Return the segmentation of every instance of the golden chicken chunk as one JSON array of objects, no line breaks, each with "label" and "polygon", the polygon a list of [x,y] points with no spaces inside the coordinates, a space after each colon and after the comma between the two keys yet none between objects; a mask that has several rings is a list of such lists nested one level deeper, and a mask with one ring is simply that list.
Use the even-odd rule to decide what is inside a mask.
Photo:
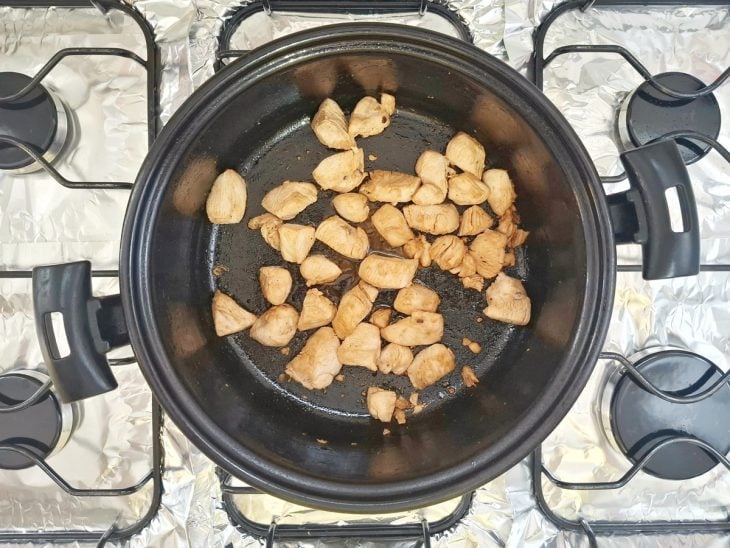
[{"label": "golden chicken chunk", "polygon": [[377,360],[380,353],[381,342],[380,339],[380,331],[378,327],[369,323],[360,323],[355,328],[352,333],[343,340],[338,350],[337,355],[339,360],[343,365],[358,366],[365,367],[372,371],[377,371]]},{"label": "golden chicken chunk", "polygon": [[331,327],[322,327],[311,335],[298,355],[287,364],[285,371],[291,378],[311,390],[325,388],[331,384],[334,378],[340,371],[342,366],[337,357],[337,351],[341,343]]},{"label": "golden chicken chunk", "polygon": [[479,292],[483,291],[484,282],[484,278],[478,274],[461,278],[462,285],[466,288],[473,289]]},{"label": "golden chicken chunk", "polygon": [[314,227],[290,223],[284,223],[279,228],[280,250],[282,257],[285,261],[301,264],[308,254],[315,240],[315,231]]},{"label": "golden chicken chunk", "polygon": [[408,174],[394,171],[373,170],[369,174],[369,180],[358,190],[363,194],[371,201],[376,202],[385,202],[393,204],[397,203],[410,201],[421,183],[420,178]]},{"label": "golden chicken chunk", "polygon": [[503,262],[503,267],[508,267],[515,266],[516,262],[516,257],[514,253],[512,252],[506,252],[505,255]]},{"label": "golden chicken chunk", "polygon": [[396,109],[396,100],[394,96],[386,93],[382,93],[380,97],[380,103],[383,109],[391,116],[395,113]]},{"label": "golden chicken chunk", "polygon": [[305,208],[317,201],[317,188],[312,183],[284,181],[284,183],[268,192],[263,198],[261,204],[267,211],[283,220],[291,220]]},{"label": "golden chicken chunk", "polygon": [[423,184],[415,193],[412,200],[415,204],[422,205],[433,205],[442,203],[446,197],[448,190],[447,176],[448,162],[445,156],[431,150],[426,150],[421,155],[417,161],[415,169]]},{"label": "golden chicken chunk", "polygon": [[287,269],[279,266],[264,266],[259,269],[259,281],[264,297],[273,305],[279,305],[285,302],[291,290],[292,284],[292,279],[291,275]]},{"label": "golden chicken chunk", "polygon": [[457,230],[459,223],[459,212],[453,204],[424,205],[424,206],[411,204],[404,207],[403,212],[406,220],[411,228],[431,234],[438,235],[448,234]]},{"label": "golden chicken chunk", "polygon": [[294,307],[288,304],[282,304],[270,308],[260,316],[258,318],[251,327],[249,334],[255,340],[265,346],[278,347],[286,346],[294,336],[296,332],[299,314]]},{"label": "golden chicken chunk", "polygon": [[371,218],[373,226],[388,244],[393,247],[399,247],[403,245],[408,241],[416,237],[408,225],[401,211],[389,204],[384,204],[373,214]]},{"label": "golden chicken chunk", "polygon": [[485,278],[494,278],[501,270],[504,262],[505,248],[507,241],[505,235],[493,230],[487,230],[477,236],[471,244],[470,249],[470,253],[475,260],[477,273]]},{"label": "golden chicken chunk", "polygon": [[406,257],[417,259],[421,267],[427,267],[431,265],[432,259],[431,261],[430,250],[431,244],[426,239],[424,235],[419,235],[419,236],[405,243],[403,247],[403,251]]},{"label": "golden chicken chunk", "polygon": [[461,236],[472,236],[477,235],[493,226],[493,219],[483,208],[477,205],[475,205],[466,209],[462,214],[458,235]]},{"label": "golden chicken chunk", "polygon": [[261,234],[266,243],[276,250],[280,250],[279,228],[283,223],[283,221],[270,213],[265,213],[249,220],[248,225],[248,229],[260,229]]},{"label": "golden chicken chunk", "polygon": [[308,290],[302,303],[302,307],[297,326],[298,331],[303,331],[327,325],[332,321],[336,313],[337,306],[321,292],[317,288]]},{"label": "golden chicken chunk", "polygon": [[338,153],[334,154],[325,158],[317,165],[312,174],[313,178],[320,186],[323,190],[331,190],[343,193],[349,192],[358,187],[365,177],[364,164],[364,157],[363,150],[358,148],[354,148]]},{"label": "golden chicken chunk", "polygon": [[449,270],[449,272],[458,276],[461,278],[473,276],[477,273],[476,266],[476,262],[473,256],[472,256],[467,250],[462,259],[461,263],[457,266]]},{"label": "golden chicken chunk", "polygon": [[300,273],[305,280],[307,286],[316,285],[335,281],[343,272],[338,265],[323,255],[315,254],[307,257],[300,263]]},{"label": "golden chicken chunk", "polygon": [[404,314],[410,315],[417,311],[436,312],[440,303],[440,298],[436,292],[425,286],[417,283],[415,283],[398,291],[393,306],[396,310]]},{"label": "golden chicken chunk", "polygon": [[390,323],[392,312],[390,308],[380,308],[372,312],[370,319],[370,323],[371,323],[379,328],[382,328],[386,326]]},{"label": "golden chicken chunk", "polygon": [[464,385],[468,388],[474,387],[479,383],[479,379],[476,374],[471,367],[465,365],[462,369],[461,374]]},{"label": "golden chicken chunk", "polygon": [[434,205],[443,203],[446,197],[446,192],[431,184],[422,184],[414,194],[412,200],[416,205]]},{"label": "golden chicken chunk", "polygon": [[396,392],[376,387],[369,387],[367,392],[366,401],[368,410],[372,417],[383,422],[390,422],[394,413],[397,396]]},{"label": "golden chicken chunk", "polygon": [[408,368],[407,373],[412,385],[419,390],[431,385],[455,369],[455,357],[453,353],[449,348],[442,344],[433,344],[417,354]]},{"label": "golden chicken chunk", "polygon": [[318,110],[312,119],[311,123],[311,127],[317,138],[324,146],[334,149],[346,150],[355,147],[355,139],[347,132],[347,122],[344,114],[340,107],[334,100],[327,98],[321,104]]},{"label": "golden chicken chunk", "polygon": [[361,227],[353,227],[336,215],[334,215],[324,220],[316,229],[315,238],[343,256],[353,259],[363,259],[367,254],[369,247],[369,241],[366,233]]},{"label": "golden chicken chunk", "polygon": [[356,193],[343,193],[336,196],[332,201],[333,206],[338,214],[343,218],[351,222],[358,223],[364,222],[368,218],[369,210],[367,197],[362,194]]},{"label": "golden chicken chunk", "polygon": [[375,254],[370,254],[361,262],[358,271],[360,278],[374,287],[385,289],[399,289],[405,287],[411,283],[418,267],[418,261],[414,259],[407,259],[398,257]]},{"label": "golden chicken chunk", "polygon": [[343,339],[352,333],[357,325],[369,314],[373,304],[378,294],[378,290],[366,283],[361,281],[342,296],[335,316],[332,322],[332,325],[338,337]]},{"label": "golden chicken chunk", "polygon": [[463,132],[458,132],[448,143],[446,149],[446,156],[451,164],[477,177],[481,177],[485,165],[486,155],[484,147],[474,138]]},{"label": "golden chicken chunk", "polygon": [[484,203],[488,198],[490,194],[489,187],[478,178],[470,173],[466,172],[452,177],[449,181],[448,198],[454,203],[458,205],[476,205]]},{"label": "golden chicken chunk", "polygon": [[377,362],[378,368],[382,373],[387,374],[392,373],[400,375],[404,374],[413,360],[413,355],[410,348],[393,343],[388,343],[381,351]]},{"label": "golden chicken chunk", "polygon": [[450,270],[458,267],[461,263],[467,251],[466,246],[460,237],[452,235],[447,235],[436,238],[431,245],[430,254],[433,261],[443,270]]},{"label": "golden chicken chunk", "polygon": [[489,195],[488,202],[493,211],[499,216],[501,216],[510,209],[516,198],[516,196],[513,185],[506,170],[498,169],[490,169],[485,172],[483,176],[483,181],[489,189]]},{"label": "golden chicken chunk", "polygon": [[393,106],[388,98],[386,107],[377,101],[374,97],[366,96],[357,103],[351,114],[348,128],[348,132],[353,138],[358,136],[367,137],[382,133],[390,123],[390,113],[388,112]]},{"label": "golden chicken chunk", "polygon": [[234,299],[220,291],[216,291],[213,297],[212,304],[212,313],[215,331],[218,336],[224,336],[239,332],[244,330],[251,326],[256,320],[256,316],[237,304]]},{"label": "golden chicken chunk", "polygon": [[206,201],[206,213],[211,223],[218,224],[232,224],[240,222],[245,214],[247,202],[247,190],[245,181],[235,170],[227,169],[216,177]]},{"label": "golden chicken chunk", "polygon": [[529,324],[531,313],[531,302],[520,280],[507,276],[501,272],[486,291],[487,306],[483,312],[488,318],[502,322],[521,326]]},{"label": "golden chicken chunk", "polygon": [[381,330],[381,335],[386,341],[399,344],[403,346],[408,346],[429,345],[440,341],[443,336],[444,324],[442,315],[437,313],[420,311],[414,311],[412,315],[397,321],[389,325]]}]

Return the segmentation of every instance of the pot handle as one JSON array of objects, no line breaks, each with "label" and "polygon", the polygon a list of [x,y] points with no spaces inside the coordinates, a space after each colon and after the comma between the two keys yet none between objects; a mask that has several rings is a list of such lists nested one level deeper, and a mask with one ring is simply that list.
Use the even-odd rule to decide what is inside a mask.
[{"label": "pot handle", "polygon": [[[642,246],[643,265],[642,269],[643,277],[648,280],[695,275],[699,272],[700,237],[697,209],[689,175],[675,142],[668,140],[650,144],[622,153],[621,158],[632,188],[624,192],[608,195],[608,203],[616,241],[620,244],[637,243]],[[666,190],[676,188],[684,227],[681,232],[673,232],[666,194]]]},{"label": "pot handle", "polygon": [[[87,398],[107,392],[116,388],[117,384],[106,355],[110,350],[129,344],[129,338],[123,313],[120,295],[93,297],[91,287],[91,265],[87,260],[71,263],[34,268],[32,277],[34,309],[36,328],[43,356],[55,388],[63,401],[67,403]],[[61,358],[52,321],[51,313],[61,313],[70,354]]]}]

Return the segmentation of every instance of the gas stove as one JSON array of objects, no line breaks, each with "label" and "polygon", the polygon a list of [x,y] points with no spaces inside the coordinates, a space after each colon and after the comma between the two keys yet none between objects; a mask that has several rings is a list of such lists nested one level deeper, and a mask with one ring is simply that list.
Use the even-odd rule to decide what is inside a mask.
[{"label": "gas stove", "polygon": [[[401,1],[259,0],[242,5],[203,0],[190,4],[177,0],[0,0],[0,224],[2,325],[0,379],[0,543],[127,543],[133,546],[219,546],[341,544],[512,546],[654,545],[726,545],[730,534],[727,512],[730,490],[730,252],[729,163],[730,51],[730,2],[697,3],[603,0],[542,1],[506,0]],[[610,194],[627,188],[618,153],[656,140],[675,139],[688,166],[698,204],[702,238],[701,269],[698,277],[649,282],[642,280],[639,246],[619,247],[618,285],[608,340],[586,389],[562,423],[526,461],[471,494],[427,508],[379,516],[344,515],[303,508],[255,491],[217,469],[168,423],[143,380],[128,347],[114,352],[110,360],[118,388],[73,405],[63,404],[46,372],[36,337],[31,296],[31,269],[38,265],[84,259],[91,260],[95,295],[117,292],[117,260],[122,219],[132,183],[149,144],[182,101],[218,69],[274,38],[310,27],[352,20],[413,24],[471,42],[522,71],[560,108],[582,138]],[[681,220],[679,206],[668,197],[671,213]],[[58,355],[68,351],[60,340]]]}]

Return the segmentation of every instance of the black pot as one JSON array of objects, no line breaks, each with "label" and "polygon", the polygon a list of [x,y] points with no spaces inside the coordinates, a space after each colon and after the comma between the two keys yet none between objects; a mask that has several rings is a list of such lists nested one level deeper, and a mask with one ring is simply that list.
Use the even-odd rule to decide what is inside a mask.
[{"label": "black pot", "polygon": [[[674,142],[663,142],[628,152],[622,156],[633,189],[607,199],[590,158],[566,120],[538,90],[510,67],[470,45],[431,32],[393,25],[349,24],[306,31],[269,44],[219,72],[186,101],[157,138],[140,171],[126,216],[120,262],[121,297],[95,298],[91,296],[88,263],[37,268],[34,274],[35,309],[45,357],[60,393],[67,401],[91,396],[116,387],[104,353],[129,340],[146,378],[166,412],[196,445],[226,471],[263,490],[306,505],[349,511],[387,511],[426,505],[466,492],[499,475],[528,454],[551,432],[575,401],[590,374],[604,340],[614,293],[616,243],[637,242],[643,245],[645,278],[689,275],[698,272],[698,225],[691,186]],[[477,389],[464,390],[457,371],[448,380],[458,391],[450,396],[440,384],[421,392],[427,409],[384,437],[383,424],[368,418],[361,390],[382,380],[361,368],[346,368],[347,383],[336,383],[324,394],[275,380],[288,358],[243,336],[220,338],[214,334],[210,310],[211,294],[217,283],[257,314],[265,308],[255,276],[260,265],[281,263],[279,256],[244,224],[213,227],[204,214],[205,199],[217,172],[233,166],[245,175],[249,188],[248,218],[259,213],[262,194],[285,179],[308,180],[315,162],[329,153],[317,142],[306,124],[323,98],[330,95],[348,110],[361,96],[382,91],[394,93],[400,108],[390,128],[380,136],[359,140],[366,154],[375,153],[378,168],[411,171],[419,153],[426,147],[441,149],[457,129],[470,132],[487,147],[489,164],[509,169],[517,187],[519,212],[531,236],[512,274],[522,277],[533,303],[532,322],[525,328],[475,321],[484,299],[433,269],[421,272],[442,293],[447,345],[459,349],[462,335],[482,342],[485,350],[477,356],[457,349],[457,364],[470,364],[482,378]],[[672,233],[664,191],[677,186],[687,231]],[[59,360],[48,314],[63,312],[71,355]],[[296,221],[321,220],[330,201],[322,198]],[[220,262],[231,270],[218,280],[210,272]],[[296,286],[291,300],[299,305],[305,288]]]}]

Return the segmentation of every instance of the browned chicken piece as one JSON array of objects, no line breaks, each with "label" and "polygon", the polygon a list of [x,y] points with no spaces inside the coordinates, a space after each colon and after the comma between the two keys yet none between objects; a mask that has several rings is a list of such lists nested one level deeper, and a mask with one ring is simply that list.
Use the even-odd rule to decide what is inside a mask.
[{"label": "browned chicken piece", "polygon": [[358,271],[360,278],[371,285],[378,288],[385,289],[399,289],[405,287],[411,283],[418,267],[418,261],[414,259],[408,259],[397,257],[378,254],[370,254],[361,262]]},{"label": "browned chicken piece", "polygon": [[296,332],[299,314],[294,307],[288,304],[283,304],[272,307],[262,314],[252,325],[249,333],[252,338],[265,346],[278,347],[283,347],[287,345],[294,336]]},{"label": "browned chicken piece", "polygon": [[322,327],[309,337],[301,351],[287,365],[285,371],[291,378],[311,390],[325,388],[331,384],[334,378],[339,372],[342,366],[337,357],[337,351],[341,343],[331,327]]},{"label": "browned chicken piece", "polygon": [[464,172],[449,179],[448,198],[457,205],[478,205],[484,203],[488,198],[490,194],[489,187],[478,178],[470,173]]},{"label": "browned chicken piece", "polygon": [[361,228],[352,226],[338,216],[334,215],[324,220],[317,228],[315,235],[316,239],[322,242],[335,251],[346,257],[353,259],[363,259],[367,254],[369,246],[369,241],[366,232]]},{"label": "browned chicken piece", "polygon": [[381,330],[381,334],[382,338],[389,342],[411,347],[421,345],[427,345],[435,343],[441,340],[443,336],[444,324],[442,315],[437,313],[421,311],[416,311],[410,316],[406,317],[391,324]]},{"label": "browned chicken piece", "polygon": [[407,420],[406,418],[405,411],[401,409],[395,409],[393,416],[393,417],[399,425],[405,424]]},{"label": "browned chicken piece", "polygon": [[408,369],[407,374],[414,388],[419,389],[426,388],[454,370],[455,366],[455,358],[453,353],[449,348],[442,344],[432,344],[417,354]]},{"label": "browned chicken piece", "polygon": [[302,307],[297,326],[298,331],[303,331],[327,325],[332,321],[336,313],[337,307],[322,292],[315,288],[308,290],[302,303]]},{"label": "browned chicken piece", "polygon": [[260,229],[263,239],[273,248],[278,251],[280,248],[279,227],[283,224],[283,221],[270,213],[265,213],[249,220],[248,225],[248,229]]},{"label": "browned chicken piece", "polygon": [[227,169],[216,177],[206,201],[206,213],[211,223],[218,224],[232,224],[240,222],[243,218],[246,210],[247,200],[247,190],[245,181],[235,170]]},{"label": "browned chicken piece", "polygon": [[493,278],[499,273],[503,265],[507,238],[502,234],[496,231],[491,230],[487,230],[475,238],[470,247],[470,253],[475,260],[477,273],[486,278]]},{"label": "browned chicken piece", "polygon": [[334,197],[332,201],[333,206],[338,214],[343,218],[351,222],[358,223],[364,222],[368,218],[369,210],[367,197],[358,193],[343,193]]},{"label": "browned chicken piece", "polygon": [[364,165],[364,157],[363,150],[358,148],[354,148],[338,153],[334,154],[325,158],[317,165],[312,174],[313,178],[320,186],[323,190],[331,190],[342,193],[350,192],[359,186],[365,176]]},{"label": "browned chicken piece", "polygon": [[434,205],[443,203],[446,197],[446,192],[431,184],[422,184],[414,194],[412,200],[416,205]]},{"label": "browned chicken piece", "polygon": [[414,406],[418,405],[419,392],[414,392],[409,395],[409,402]]},{"label": "browned chicken piece", "polygon": [[305,280],[307,286],[317,285],[335,281],[342,273],[342,270],[332,261],[323,255],[315,254],[307,257],[300,263],[300,273]]},{"label": "browned chicken piece", "polygon": [[467,248],[461,238],[453,235],[445,235],[435,239],[431,246],[430,253],[432,260],[443,270],[450,270],[458,267],[462,262],[467,251]]},{"label": "browned chicken piece", "polygon": [[306,208],[317,200],[317,187],[311,183],[285,181],[284,183],[268,192],[263,198],[261,204],[266,210],[279,218],[283,220],[290,220]]},{"label": "browned chicken piece", "polygon": [[378,327],[369,323],[360,323],[355,328],[352,333],[345,338],[338,350],[337,354],[338,358],[343,365],[358,366],[364,367],[372,371],[377,371],[377,362],[381,347],[380,332]]},{"label": "browned chicken piece", "polygon": [[462,214],[458,235],[461,236],[470,236],[477,235],[493,226],[493,218],[477,204],[466,209]]},{"label": "browned chicken piece", "polygon": [[436,312],[440,303],[440,298],[436,292],[425,286],[417,283],[415,283],[398,291],[393,306],[396,310],[406,315],[410,315],[417,311]]},{"label": "browned chicken piece", "polygon": [[390,343],[381,350],[377,363],[378,369],[385,374],[393,373],[399,375],[404,374],[407,369],[413,360],[413,355],[411,349],[405,346],[393,343]]},{"label": "browned chicken piece", "polygon": [[212,304],[212,313],[215,331],[218,336],[224,336],[239,332],[244,330],[251,326],[256,320],[256,316],[237,304],[234,299],[220,291],[216,291],[213,297]]},{"label": "browned chicken piece", "polygon": [[424,184],[417,190],[412,199],[415,204],[422,205],[433,205],[442,203],[446,197],[448,190],[447,175],[448,161],[445,156],[431,150],[426,150],[421,155],[417,161],[415,170]]},{"label": "browned chicken piece", "polygon": [[431,245],[427,240],[424,235],[419,235],[419,236],[405,243],[403,247],[403,251],[406,257],[417,259],[422,267],[427,267],[431,265],[432,260],[430,254],[430,249]]},{"label": "browned chicken piece", "polygon": [[484,283],[484,278],[480,275],[476,274],[474,275],[461,278],[462,285],[466,288],[474,289],[479,292],[483,291]]},{"label": "browned chicken piece", "polygon": [[370,323],[371,323],[379,328],[384,328],[390,323],[392,312],[390,308],[380,308],[374,311],[373,311],[370,317]]},{"label": "browned chicken piece", "polygon": [[515,265],[516,263],[516,258],[514,253],[512,252],[506,252],[504,257],[503,264],[504,267],[510,267]]},{"label": "browned chicken piece", "polygon": [[506,235],[508,238],[512,236],[517,229],[517,225],[520,221],[519,217],[514,206],[512,206],[499,218],[499,222],[496,230]]},{"label": "browned chicken piece", "polygon": [[481,177],[485,165],[486,155],[484,147],[472,137],[463,132],[459,132],[451,139],[447,145],[445,155],[451,164],[477,177]]},{"label": "browned chicken piece", "polygon": [[404,410],[409,409],[411,409],[413,406],[408,399],[404,398],[403,396],[399,396],[396,401],[396,406],[395,404],[396,409]]},{"label": "browned chicken piece", "polygon": [[483,311],[488,318],[502,322],[517,325],[526,325],[530,322],[531,308],[531,302],[520,280],[508,276],[500,272],[495,281],[486,290],[487,307]]},{"label": "browned chicken piece", "polygon": [[[368,137],[382,133],[390,124],[390,114],[382,104],[377,101],[374,97],[366,96],[357,103],[351,114],[348,129],[348,133],[353,137]],[[388,103],[387,108],[390,108],[390,100],[387,100]]]},{"label": "browned chicken piece", "polygon": [[285,268],[277,266],[264,266],[259,269],[259,281],[264,297],[273,305],[279,305],[285,302],[291,290],[293,280],[289,271]]},{"label": "browned chicken piece", "polygon": [[372,417],[383,422],[390,422],[394,413],[397,396],[396,392],[376,387],[369,387],[367,393],[366,399],[368,410]]},{"label": "browned chicken piece", "polygon": [[524,244],[530,232],[517,228],[508,239],[508,247],[514,248]]},{"label": "browned chicken piece", "polygon": [[472,255],[467,251],[466,251],[464,255],[460,264],[454,268],[449,270],[449,272],[463,278],[472,276],[476,274],[476,262]]},{"label": "browned chicken piece", "polygon": [[403,202],[409,202],[421,183],[420,178],[404,173],[393,171],[374,170],[369,173],[369,180],[358,190],[363,194],[371,201],[376,202],[384,202],[393,204]]},{"label": "browned chicken piece", "polygon": [[513,185],[506,170],[498,169],[489,169],[483,175],[483,181],[490,190],[488,201],[491,208],[498,216],[502,216],[505,212],[509,210],[516,198],[516,196]]},{"label": "browned chicken piece", "polygon": [[461,375],[465,386],[469,388],[476,386],[479,382],[479,380],[472,368],[469,366],[464,366],[461,371]]},{"label": "browned chicken piece", "polygon": [[315,231],[314,227],[290,223],[284,223],[279,228],[280,250],[282,257],[285,261],[301,264],[308,254],[315,240]]},{"label": "browned chicken piece", "polygon": [[371,217],[372,223],[374,227],[390,246],[395,247],[399,247],[415,237],[413,233],[400,210],[389,204],[384,204]]},{"label": "browned chicken piece", "polygon": [[380,103],[383,108],[386,112],[388,114],[392,116],[396,110],[396,101],[394,96],[390,94],[385,93],[381,93],[380,99]]},{"label": "browned chicken piece", "polygon": [[464,337],[462,340],[462,344],[468,348],[472,353],[479,353],[481,350],[481,345],[478,343],[469,339],[469,338]]},{"label": "browned chicken piece", "polygon": [[362,281],[342,295],[335,317],[331,323],[338,337],[342,339],[351,334],[355,328],[369,313],[372,308],[372,305],[378,294],[378,290],[366,283]]},{"label": "browned chicken piece", "polygon": [[334,149],[346,150],[355,147],[355,139],[347,132],[347,122],[344,114],[340,107],[334,100],[327,98],[321,104],[317,112],[312,119],[311,123],[311,127],[317,138],[324,146]]},{"label": "browned chicken piece", "polygon": [[404,207],[403,213],[410,227],[417,230],[431,234],[438,235],[448,234],[457,230],[459,223],[459,212],[453,204],[447,204],[429,205],[421,206],[412,204]]}]

